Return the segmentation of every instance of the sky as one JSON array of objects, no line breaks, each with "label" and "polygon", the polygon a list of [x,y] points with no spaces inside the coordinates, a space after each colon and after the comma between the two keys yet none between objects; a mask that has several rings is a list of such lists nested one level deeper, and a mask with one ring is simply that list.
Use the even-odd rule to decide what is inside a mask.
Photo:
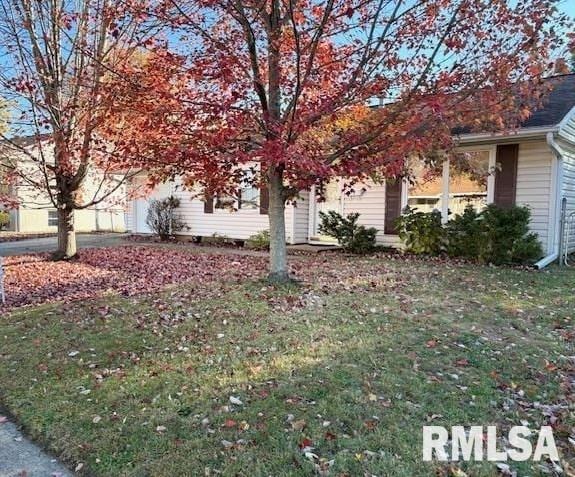
[{"label": "sky", "polygon": [[561,0],[559,7],[560,10],[570,16],[571,18],[575,18],[575,0]]}]

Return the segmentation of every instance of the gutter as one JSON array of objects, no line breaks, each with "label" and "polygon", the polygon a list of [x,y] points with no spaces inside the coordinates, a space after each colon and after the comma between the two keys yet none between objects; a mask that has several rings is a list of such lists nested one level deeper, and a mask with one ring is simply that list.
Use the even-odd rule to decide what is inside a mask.
[{"label": "gutter", "polygon": [[494,138],[510,140],[523,139],[537,139],[546,137],[549,142],[549,134],[555,133],[559,130],[559,126],[544,126],[540,127],[522,128],[515,131],[509,132],[481,133],[476,133],[462,134],[458,136],[459,142],[460,145],[479,142],[492,141]]},{"label": "gutter", "polygon": [[555,184],[555,210],[554,214],[555,218],[554,231],[555,236],[553,242],[553,249],[550,254],[544,257],[535,264],[535,268],[541,270],[558,259],[560,254],[561,244],[561,195],[563,179],[563,157],[560,146],[555,139],[556,135],[556,131],[549,131],[546,136],[547,143],[555,155],[557,162]]}]

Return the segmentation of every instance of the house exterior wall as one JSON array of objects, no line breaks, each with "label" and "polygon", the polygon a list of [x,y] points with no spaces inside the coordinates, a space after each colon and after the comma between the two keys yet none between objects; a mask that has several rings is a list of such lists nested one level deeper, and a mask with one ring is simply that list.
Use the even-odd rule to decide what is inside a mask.
[{"label": "house exterior wall", "polygon": [[[553,204],[553,156],[550,149],[545,140],[525,141],[519,143],[519,153],[517,171],[516,200],[517,205],[527,205],[531,210],[531,218],[530,229],[537,234],[546,254],[552,247],[552,223],[550,223],[550,210]],[[360,213],[359,223],[363,225],[378,228],[377,242],[383,245],[396,247],[402,245],[397,235],[387,235],[383,233],[385,222],[385,184],[369,184],[366,193],[343,197],[343,213],[348,214],[354,212]],[[574,168],[573,177],[575,182],[575,157],[573,163]],[[573,191],[574,197],[573,204],[575,210],[575,185]]]},{"label": "house exterior wall", "polygon": [[553,173],[553,155],[545,140],[529,141],[519,143],[519,154],[517,172],[516,199],[517,205],[527,205],[531,211],[530,229],[537,234],[545,253],[552,251],[553,233],[554,224],[551,219],[551,213],[554,202],[553,189],[554,184]]},{"label": "house exterior wall", "polygon": [[397,235],[384,234],[385,220],[385,184],[375,184],[371,183],[366,185],[367,191],[343,197],[343,214],[347,215],[351,213],[359,213],[360,215],[358,223],[367,227],[373,227],[377,229],[376,242],[381,245],[396,247],[401,245]]},{"label": "house exterior wall", "polygon": [[[75,231],[80,232],[108,231],[123,232],[126,230],[125,225],[125,214],[123,209],[106,210],[86,209],[74,211],[74,215]],[[18,216],[18,232],[25,233],[48,233],[57,231],[57,227],[48,225],[49,209],[33,209],[21,207],[17,212]]]},{"label": "house exterior wall", "polygon": [[[566,217],[570,217],[573,213],[573,218],[569,220],[575,220],[575,113],[569,115],[567,120],[561,124],[559,135],[566,143],[562,149],[563,166],[561,190],[561,197],[566,199]],[[569,236],[567,238],[571,252],[575,251],[575,224],[568,223],[567,228]]]},{"label": "house exterior wall", "polygon": [[[291,209],[289,210],[293,215],[293,238],[292,243],[299,244],[309,242],[309,227],[310,205],[310,193],[306,191],[300,193],[299,197],[296,199],[295,203],[288,207]],[[286,220],[288,216],[288,210],[286,210]]]},{"label": "house exterior wall", "polygon": [[[56,232],[58,227],[49,225],[49,211],[55,210],[46,193],[37,191],[29,186],[20,184],[15,187],[15,194],[21,204],[19,208],[13,212],[16,231],[23,233],[33,233]],[[106,200],[91,208],[74,211],[75,231],[80,232],[105,231],[125,232],[126,231],[124,206],[126,191],[125,187],[121,187]],[[87,179],[83,189],[84,196],[88,198],[94,194],[99,184],[97,180]]]},{"label": "house exterior wall", "polygon": [[569,251],[571,252],[575,251],[575,153],[571,152],[566,152],[563,156],[563,168],[562,197],[566,199],[566,217],[567,221],[566,228],[566,239],[569,246]]},{"label": "house exterior wall", "polygon": [[[241,209],[234,211],[214,208],[213,213],[204,213],[204,203],[195,191],[182,188],[179,178],[170,185],[165,184],[155,189],[149,194],[148,198],[164,198],[171,194],[180,200],[180,206],[177,212],[181,217],[187,228],[179,232],[179,235],[188,236],[202,236],[207,237],[215,234],[232,239],[245,240],[256,233],[269,229],[268,215],[260,214],[259,209]],[[147,198],[132,201],[129,207],[129,216],[128,223],[131,231],[135,233],[149,233],[141,224],[146,205]],[[287,205],[285,214],[286,220],[286,237],[288,243],[294,243],[294,219],[298,222],[297,233],[301,235],[302,224],[308,219],[301,216],[300,209],[296,210],[292,205]]]},{"label": "house exterior wall", "polygon": [[180,207],[179,212],[182,216],[186,225],[191,229],[180,232],[182,235],[209,236],[216,234],[225,236],[229,238],[245,240],[256,233],[263,230],[268,229],[268,216],[260,214],[259,209],[231,211],[214,208],[213,213],[209,214],[204,213],[204,202],[198,198],[193,198],[193,192],[179,188],[175,191],[174,195],[180,199]]},{"label": "house exterior wall", "polygon": [[[35,233],[56,232],[58,227],[49,225],[49,212],[55,209],[46,191],[39,191],[22,179],[12,186],[12,195],[18,200],[19,208],[11,211],[12,220],[11,229],[18,232],[27,233]],[[75,211],[74,216],[75,230],[79,232],[106,231],[124,232],[126,230],[125,219],[126,185],[122,184],[119,188],[112,193],[104,200],[89,208]],[[81,189],[82,200],[88,202],[96,196],[100,197],[111,190],[115,183],[107,181],[114,176],[104,176],[102,172],[91,167]],[[42,177],[38,165],[31,160],[29,155],[35,154],[34,146],[27,149],[27,154],[15,149],[10,158],[10,163],[16,165],[22,175],[31,178],[37,178]],[[46,161],[50,162],[54,152],[47,148],[43,151],[47,156]],[[119,180],[124,179],[121,175]]]},{"label": "house exterior wall", "polygon": [[[516,204],[530,206],[532,217],[530,227],[538,236],[546,253],[552,249],[553,233],[553,224],[550,216],[554,202],[553,196],[554,178],[553,155],[545,140],[519,141],[519,153],[517,171]],[[179,212],[189,229],[181,231],[181,235],[202,236],[222,235],[234,239],[246,239],[260,231],[269,229],[268,216],[260,214],[258,209],[242,209],[235,211],[215,209],[209,214],[204,213],[204,202],[191,191],[183,189],[178,180],[167,189],[163,189],[163,194],[172,193],[181,200]],[[342,211],[344,215],[355,212],[360,214],[359,223],[368,227],[374,227],[378,230],[377,239],[378,244],[397,247],[401,246],[398,235],[384,235],[385,219],[385,184],[369,184],[364,192],[344,197],[342,201]],[[305,243],[309,241],[310,213],[314,213],[314,207],[310,207],[311,194],[304,191],[294,203],[286,205],[286,234],[288,243]],[[138,228],[136,217],[144,199],[130,203],[127,222],[129,229],[137,233],[149,232]],[[575,154],[572,161],[573,203],[575,211]],[[152,197],[160,198],[157,191],[151,193]]]}]

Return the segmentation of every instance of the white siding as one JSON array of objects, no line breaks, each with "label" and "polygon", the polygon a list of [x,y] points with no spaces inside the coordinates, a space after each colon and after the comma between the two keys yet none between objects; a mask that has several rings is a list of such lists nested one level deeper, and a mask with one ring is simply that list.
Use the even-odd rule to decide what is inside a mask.
[{"label": "white siding", "polygon": [[516,197],[516,205],[527,205],[531,210],[531,230],[537,234],[545,252],[549,253],[551,249],[552,231],[553,225],[550,220],[550,211],[553,204],[552,186],[553,182],[553,156],[549,147],[545,141],[532,141],[519,143],[519,152],[517,176]]},{"label": "white siding", "polygon": [[[181,235],[198,236],[211,236],[215,234],[232,239],[244,240],[261,231],[269,229],[268,215],[260,214],[259,209],[243,209],[232,211],[214,208],[213,213],[204,214],[204,201],[198,196],[197,192],[184,189],[179,185],[181,181],[177,180],[175,186],[171,188],[175,197],[179,198],[180,204],[178,212],[188,228],[180,232]],[[298,211],[295,215],[293,206],[289,205],[286,208],[286,238],[288,243],[295,243],[293,240],[294,222],[296,215],[300,223],[302,220]],[[132,202],[129,224],[134,224],[133,231],[138,233],[147,232],[136,226],[138,222],[136,215],[146,213],[142,210],[138,210],[138,206],[142,209],[141,204],[145,203],[145,199]],[[158,194],[153,191],[152,196],[160,198]]]},{"label": "white siding", "polygon": [[[575,153],[569,152],[564,154],[563,159],[563,174],[562,197],[566,198],[566,217],[570,217],[572,213],[575,214]],[[574,218],[570,218],[568,222],[569,237],[567,239],[570,246],[570,251],[575,251],[575,225],[571,225]]]},{"label": "white siding", "polygon": [[[126,230],[125,223],[124,203],[126,194],[125,187],[122,186],[105,200],[96,205],[86,209],[76,210],[74,214],[74,223],[76,232],[109,231],[122,232]],[[46,192],[37,190],[28,185],[18,184],[15,189],[20,204],[19,209],[14,213],[18,215],[17,223],[19,232],[26,233],[33,233],[56,232],[58,227],[48,225],[49,210],[55,210]],[[102,178],[95,173],[87,177],[82,187],[82,194],[83,200],[90,201],[97,192]]]},{"label": "white siding", "polygon": [[[309,192],[302,192],[294,205],[290,206],[292,210],[294,223],[293,224],[293,243],[299,244],[300,243],[307,243],[309,239],[309,216],[310,212],[309,205],[310,196]],[[286,216],[286,222],[287,220],[287,214]]]},{"label": "white siding", "polygon": [[378,231],[376,238],[378,244],[390,246],[399,246],[400,242],[396,235],[384,235],[385,219],[385,184],[368,184],[365,192],[356,194],[351,196],[344,196],[343,207],[343,211],[344,215],[356,212],[360,214],[359,223],[367,227],[375,227]]},{"label": "white siding", "polygon": [[[561,138],[568,142],[562,147],[563,157],[563,175],[561,195],[567,200],[567,210],[566,214],[567,218],[571,214],[575,214],[575,114],[571,113],[570,118],[564,122],[561,126],[559,134]],[[568,238],[569,244],[573,244],[570,248],[572,252],[575,248],[575,227],[568,227],[572,232]]]},{"label": "white siding", "polygon": [[[190,191],[178,188],[175,194],[180,200],[180,213],[190,230],[182,231],[182,235],[209,236],[216,234],[225,236],[229,238],[244,240],[261,231],[269,229],[268,215],[260,214],[259,209],[241,209],[237,211],[231,211],[214,208],[213,213],[209,214],[204,213],[204,202],[199,198],[193,197],[194,193]],[[286,221],[287,241],[291,242],[291,213],[286,212]]]}]

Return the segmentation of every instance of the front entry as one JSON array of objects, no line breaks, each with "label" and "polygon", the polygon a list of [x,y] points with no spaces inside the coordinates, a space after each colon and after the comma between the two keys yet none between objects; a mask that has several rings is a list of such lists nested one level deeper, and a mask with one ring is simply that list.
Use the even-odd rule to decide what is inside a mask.
[{"label": "front entry", "polygon": [[311,195],[311,205],[309,242],[313,244],[337,244],[337,240],[332,237],[319,234],[319,228],[321,221],[319,213],[322,212],[335,211],[341,214],[343,211],[343,199],[340,181],[333,180],[326,186],[325,199],[323,202],[316,199],[314,188]]}]

